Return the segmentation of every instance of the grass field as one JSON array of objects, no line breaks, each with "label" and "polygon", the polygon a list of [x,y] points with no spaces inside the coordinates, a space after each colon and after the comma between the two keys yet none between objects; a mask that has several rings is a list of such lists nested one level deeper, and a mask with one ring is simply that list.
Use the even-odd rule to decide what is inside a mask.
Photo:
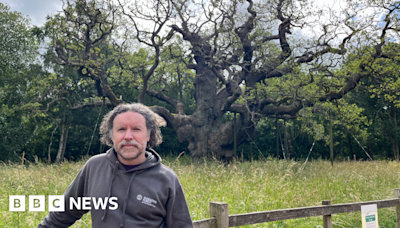
[{"label": "grass field", "polygon": [[[331,200],[332,204],[377,200],[394,198],[393,189],[400,188],[400,163],[389,161],[377,161],[378,170],[373,162],[343,162],[335,163],[333,169],[328,161],[319,160],[309,161],[302,172],[302,162],[273,160],[246,162],[233,162],[229,165],[225,166],[215,161],[205,161],[201,163],[192,163],[188,157],[182,157],[175,161],[175,158],[167,158],[163,162],[177,173],[184,189],[193,220],[199,220],[209,217],[209,201],[215,201],[229,203],[229,214],[236,214],[279,209],[321,205],[322,200]],[[36,164],[25,166],[17,164],[0,164],[0,171],[0,227],[36,227],[43,219],[48,212],[8,212],[8,195],[61,195],[83,165],[84,161],[79,162],[65,162],[60,165]],[[242,227],[322,227],[322,216],[252,225]],[[333,227],[361,227],[361,216],[359,212],[333,215]],[[380,227],[396,227],[395,208],[379,209],[378,215]],[[90,217],[88,213],[71,227],[91,227]]]}]

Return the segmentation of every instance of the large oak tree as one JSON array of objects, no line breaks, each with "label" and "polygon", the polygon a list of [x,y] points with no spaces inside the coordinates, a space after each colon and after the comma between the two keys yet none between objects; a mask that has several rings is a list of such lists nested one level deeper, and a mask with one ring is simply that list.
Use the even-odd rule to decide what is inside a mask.
[{"label": "large oak tree", "polygon": [[[113,83],[132,83],[140,91],[137,102],[143,102],[145,95],[156,98],[175,108],[173,113],[163,106],[153,106],[153,110],[166,119],[168,127],[172,128],[181,142],[188,142],[188,147],[193,157],[215,156],[228,159],[233,156],[234,134],[240,143],[255,137],[255,126],[261,117],[285,118],[297,118],[300,110],[324,102],[340,99],[357,86],[363,78],[375,76],[371,64],[382,58],[398,58],[396,53],[385,53],[384,45],[397,40],[399,3],[395,1],[342,1],[338,9],[325,6],[319,7],[311,1],[280,0],[262,1],[217,0],[205,1],[150,0],[146,1],[118,1],[116,6],[112,1],[78,0],[72,4],[66,1],[64,11],[50,19],[48,26],[53,26],[52,44],[60,64],[75,66],[83,77],[89,77],[94,81],[99,95],[107,97],[109,105],[116,105],[122,101],[113,91]],[[194,73],[194,96],[196,107],[194,113],[185,113],[185,106],[182,100],[182,94],[165,94],[165,89],[155,89],[157,83],[167,84],[172,82],[158,73],[163,52],[169,54],[169,59],[179,60],[175,65],[179,84],[184,76],[179,72],[191,69]],[[357,63],[356,70],[337,70],[344,58],[356,48],[365,45],[373,45],[373,53]],[[152,57],[145,66],[133,66],[129,60],[135,49],[135,43],[152,51]],[[224,116],[239,112],[239,118],[232,122],[224,122]],[[105,49],[112,49],[112,55],[105,55],[100,47],[103,43]],[[139,73],[141,80],[125,80],[126,74],[135,79]],[[113,62],[113,71],[106,65]],[[96,105],[87,103],[82,106]]]}]

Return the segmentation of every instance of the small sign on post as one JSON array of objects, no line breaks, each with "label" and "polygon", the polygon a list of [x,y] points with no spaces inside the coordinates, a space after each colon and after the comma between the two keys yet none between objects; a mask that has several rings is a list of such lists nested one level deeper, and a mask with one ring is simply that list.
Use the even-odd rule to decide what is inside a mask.
[{"label": "small sign on post", "polygon": [[369,205],[365,205],[361,206],[362,222],[362,228],[378,228],[378,217],[377,204],[373,204]]}]

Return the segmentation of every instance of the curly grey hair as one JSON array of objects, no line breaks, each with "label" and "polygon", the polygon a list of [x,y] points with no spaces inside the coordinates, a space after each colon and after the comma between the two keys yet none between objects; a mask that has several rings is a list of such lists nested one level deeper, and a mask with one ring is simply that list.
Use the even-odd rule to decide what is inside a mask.
[{"label": "curly grey hair", "polygon": [[130,111],[132,112],[136,112],[144,116],[146,123],[147,130],[150,135],[149,146],[154,147],[158,146],[162,141],[162,137],[157,118],[158,115],[154,113],[151,109],[144,105],[139,103],[132,103],[130,104],[121,104],[117,106],[111,111],[105,115],[102,121],[100,128],[100,133],[102,136],[100,140],[102,143],[112,147],[113,145],[112,137],[113,123],[115,117],[119,114]]}]

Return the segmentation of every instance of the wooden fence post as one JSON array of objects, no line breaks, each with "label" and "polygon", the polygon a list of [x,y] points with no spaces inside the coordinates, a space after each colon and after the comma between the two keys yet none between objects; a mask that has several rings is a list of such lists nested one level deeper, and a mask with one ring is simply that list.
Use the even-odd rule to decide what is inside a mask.
[{"label": "wooden fence post", "polygon": [[[400,203],[398,203],[396,207],[396,218],[397,228],[400,228]],[[394,189],[394,194],[395,198],[400,198],[400,189]]]},{"label": "wooden fence post", "polygon": [[[323,215],[323,228],[332,228],[332,216],[330,215]],[[329,200],[324,200],[323,202],[322,200],[322,205],[331,205],[331,201]]]},{"label": "wooden fence post", "polygon": [[228,211],[229,205],[226,203],[214,202],[210,202],[210,218],[215,217],[217,221],[216,224],[217,225],[211,228],[228,228],[229,226],[229,209]]}]

